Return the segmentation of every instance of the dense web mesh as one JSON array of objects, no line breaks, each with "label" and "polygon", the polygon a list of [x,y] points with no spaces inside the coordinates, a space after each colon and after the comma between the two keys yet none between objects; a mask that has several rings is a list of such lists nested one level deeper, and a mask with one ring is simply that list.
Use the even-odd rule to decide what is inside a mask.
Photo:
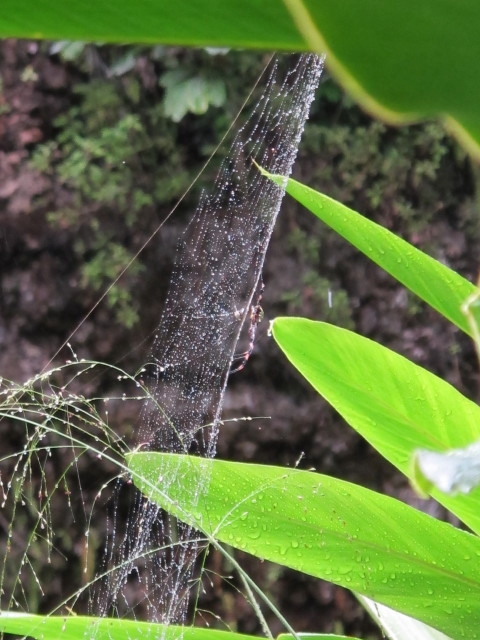
[{"label": "dense web mesh", "polygon": [[[155,339],[150,361],[146,368],[151,396],[144,409],[137,443],[145,450],[191,453],[210,457],[215,455],[224,392],[229,374],[238,364],[237,346],[243,330],[254,320],[262,289],[261,274],[266,252],[284,192],[261,175],[253,161],[273,173],[289,176],[322,69],[323,60],[314,55],[296,56],[289,70],[283,72],[284,63],[272,62],[266,86],[248,121],[238,132],[220,169],[211,194],[204,193],[194,216],[180,241],[167,299]],[[150,619],[165,622],[183,622],[187,614],[194,562],[202,546],[197,532],[169,517],[141,497],[137,497],[126,530],[121,534],[112,520],[112,546],[106,559],[106,567],[117,566],[118,570],[110,572],[97,600],[105,614],[113,609],[129,613],[143,598]],[[163,478],[166,486],[176,478]],[[191,487],[195,493],[202,487]]]}]

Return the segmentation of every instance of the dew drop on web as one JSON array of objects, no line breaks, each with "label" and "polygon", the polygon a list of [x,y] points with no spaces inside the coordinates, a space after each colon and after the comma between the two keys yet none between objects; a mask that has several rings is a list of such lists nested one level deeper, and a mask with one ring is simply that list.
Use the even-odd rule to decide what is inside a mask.
[{"label": "dew drop on web", "polygon": [[[133,448],[140,443],[150,450],[194,454],[206,457],[215,456],[224,393],[230,372],[238,367],[237,354],[246,327],[255,317],[262,285],[261,277],[264,259],[285,190],[261,176],[253,160],[269,172],[287,176],[291,173],[301,136],[323,67],[323,59],[313,54],[292,57],[291,67],[285,71],[285,60],[273,60],[268,70],[266,86],[245,124],[239,129],[221,166],[210,193],[202,193],[196,212],[179,242],[168,294],[151,353],[148,386],[150,397],[144,408]],[[111,523],[104,569],[106,575],[92,600],[97,614],[105,615],[112,611],[130,616],[138,603],[148,610],[149,620],[177,624],[185,622],[189,603],[189,588],[195,581],[195,562],[205,543],[198,543],[199,533],[175,520],[137,494],[126,527],[121,533],[114,513]],[[164,491],[176,480],[173,474],[160,471]],[[202,492],[202,483],[191,491]]]}]

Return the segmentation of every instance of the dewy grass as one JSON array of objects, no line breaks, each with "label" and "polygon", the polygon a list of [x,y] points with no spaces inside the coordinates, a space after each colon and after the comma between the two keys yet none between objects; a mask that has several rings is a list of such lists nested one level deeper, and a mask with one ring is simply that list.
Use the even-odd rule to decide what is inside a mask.
[{"label": "dewy grass", "polygon": [[[84,542],[84,565],[79,569],[87,578],[56,605],[51,612],[73,611],[82,598],[91,598],[90,592],[113,573],[122,569],[121,563],[106,569],[93,577],[88,577],[92,570],[88,565],[90,535],[94,528],[94,513],[105,506],[98,504],[106,490],[120,478],[123,484],[128,484],[131,473],[123,460],[128,451],[122,439],[111,430],[97,407],[98,402],[105,406],[114,401],[132,400],[144,403],[149,393],[135,376],[130,376],[120,369],[96,362],[76,361],[37,376],[22,386],[3,379],[0,394],[0,416],[10,422],[12,430],[21,428],[25,438],[23,447],[4,456],[0,461],[3,467],[10,467],[7,482],[1,484],[2,511],[9,519],[6,545],[1,570],[2,610],[34,608],[45,593],[44,583],[52,579],[51,571],[44,575],[45,565],[54,567],[59,574],[63,570],[59,563],[58,533],[64,528],[69,512],[83,530]],[[113,374],[119,381],[133,384],[139,395],[87,399],[72,388],[77,385],[81,388],[90,374],[100,370]],[[65,630],[57,630],[55,617],[42,618],[2,613],[0,617],[0,629],[36,635],[36,625],[41,636],[58,633],[63,638],[69,638],[68,624],[61,625]],[[111,476],[87,499],[85,489],[85,470],[80,469],[84,457],[88,458],[88,466],[108,462]],[[199,534],[194,541],[201,545],[210,540],[242,574],[251,600],[258,588],[230,554],[212,537]],[[138,557],[124,560],[125,567],[181,545],[181,541],[166,544],[160,548],[142,550]],[[113,626],[122,632],[122,622],[92,619],[84,619],[85,629],[95,627],[97,637],[101,637],[104,622],[108,631]],[[51,475],[50,463],[57,454],[61,454],[63,463],[56,478]],[[160,625],[140,625],[134,628],[144,634],[148,628],[158,638]],[[132,623],[126,620],[123,624],[131,639]],[[28,529],[27,535],[22,541],[18,529],[25,529],[26,525]],[[28,524],[22,512],[28,510]],[[38,476],[38,486],[31,486]],[[260,607],[254,605],[260,616]],[[60,523],[58,518],[60,500]]]},{"label": "dewy grass", "polygon": [[[0,413],[9,435],[4,441],[18,441],[17,433],[23,437],[24,443],[20,450],[7,453],[2,459],[2,511],[7,531],[1,571],[2,607],[27,606],[37,601],[43,594],[42,577],[39,573],[46,574],[45,564],[59,568],[61,549],[57,549],[59,532],[69,536],[74,533],[68,529],[68,513],[83,525],[85,563],[89,555],[90,510],[99,499],[101,493],[116,475],[123,473],[122,465],[126,447],[119,436],[111,431],[98,406],[98,399],[87,399],[77,390],[88,383],[88,377],[102,369],[106,369],[117,377],[129,379],[139,395],[129,397],[144,403],[145,391],[137,380],[115,367],[106,367],[97,362],[71,362],[39,376],[20,386],[4,379],[0,393]],[[110,476],[96,492],[96,496],[87,498],[84,487],[86,470],[100,468],[102,459],[110,463]],[[28,594],[22,583],[25,579],[33,588]],[[102,405],[110,403],[115,398],[103,398]],[[76,532],[77,541],[81,540],[83,534]]]}]

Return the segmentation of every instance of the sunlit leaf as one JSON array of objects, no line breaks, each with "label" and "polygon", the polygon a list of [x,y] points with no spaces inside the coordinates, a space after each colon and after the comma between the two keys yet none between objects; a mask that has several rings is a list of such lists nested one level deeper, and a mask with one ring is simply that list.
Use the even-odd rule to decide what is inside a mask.
[{"label": "sunlit leaf", "polygon": [[[371,443],[373,447],[412,480],[413,470],[410,461],[415,450],[419,448],[441,451],[467,446],[480,438],[480,407],[463,396],[451,385],[400,355],[370,340],[349,331],[324,323],[298,318],[276,318],[272,326],[273,336],[290,361],[312,385],[343,417],[349,424]],[[432,490],[432,495],[476,531],[480,532],[480,490],[476,489],[468,496],[446,496],[437,490]]]},{"label": "sunlit leaf", "polygon": [[468,334],[472,333],[471,327],[461,308],[466,299],[476,292],[477,288],[454,271],[421,251],[391,232],[338,202],[292,179],[287,180],[281,176],[276,176],[263,172],[278,184],[285,186],[288,193],[330,227],[423,300]]},{"label": "sunlit leaf", "polygon": [[[80,616],[44,616],[12,612],[2,612],[0,616],[0,630],[6,633],[27,635],[38,640],[76,640],[93,637],[97,640],[155,640],[161,638],[165,640],[177,640],[181,638],[188,640],[261,640],[256,637],[228,631],[186,626],[167,625],[129,620],[108,618],[100,618]],[[297,639],[304,640],[359,640],[354,638],[333,634],[315,634],[297,633]],[[289,634],[280,634],[277,640],[293,640],[293,636]]]},{"label": "sunlit leaf", "polygon": [[100,618],[80,616],[43,616],[12,612],[1,612],[0,617],[0,630],[7,633],[27,635],[38,640],[78,640],[82,638],[95,638],[95,640],[157,640],[161,638],[168,640],[177,640],[181,638],[188,640],[257,640],[255,637],[226,631],[195,627],[168,625],[113,618]]},{"label": "sunlit leaf", "polygon": [[394,499],[346,482],[311,472],[268,466],[237,463],[164,453],[131,453],[126,458],[134,482],[146,496],[181,519],[219,540],[255,555],[346,587],[403,612],[447,633],[453,638],[474,637],[480,620],[480,539],[434,519]]}]

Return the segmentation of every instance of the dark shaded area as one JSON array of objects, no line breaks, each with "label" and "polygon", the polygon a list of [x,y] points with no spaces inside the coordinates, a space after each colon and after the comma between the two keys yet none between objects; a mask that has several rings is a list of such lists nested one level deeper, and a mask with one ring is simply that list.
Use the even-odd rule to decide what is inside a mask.
[{"label": "dark shaded area", "polygon": [[[6,41],[0,45],[0,376],[21,383],[55,363],[72,357],[69,348],[56,352],[68,338],[79,357],[115,363],[133,373],[144,363],[165,299],[177,238],[193,210],[201,187],[210,185],[219,162],[215,159],[177,210],[108,295],[85,320],[102,293],[163,220],[220,139],[268,57],[234,52],[228,56],[173,50],[83,48],[71,59],[49,52],[46,44]],[[474,400],[478,397],[478,368],[469,341],[305,212],[285,200],[266,265],[262,303],[266,319],[257,327],[255,349],[245,368],[232,376],[226,400],[219,445],[219,457],[315,469],[399,497],[439,517],[448,517],[438,505],[418,501],[406,482],[321,401],[289,366],[267,335],[268,319],[284,313],[322,319],[349,327],[398,351],[445,378]],[[435,123],[395,130],[368,119],[326,76],[305,135],[296,170],[297,178],[358,209],[473,280],[477,277],[480,230],[476,205],[478,170]],[[364,636],[374,628],[350,594],[331,585],[239,555],[252,577],[258,580],[297,630],[345,632]],[[108,513],[90,533],[90,545],[86,549],[83,525],[65,518],[65,502],[53,503],[52,521],[65,521],[55,532],[53,562],[47,565],[37,552],[38,574],[49,587],[43,597],[26,598],[21,607],[47,612],[71,591],[72,581],[84,582],[80,567],[90,553],[88,577],[102,554]],[[209,79],[226,79],[227,99],[221,107],[210,107],[202,117],[189,113],[177,122],[165,115],[165,74],[180,70]],[[199,607],[215,612],[230,628],[249,633],[262,633],[258,622],[232,582],[219,578],[231,571],[216,551],[206,561],[212,573]],[[134,444],[140,404],[121,401],[125,386],[111,373],[80,380],[78,387],[86,397],[116,396],[108,405],[110,427],[129,444]],[[89,512],[100,487],[115,473],[114,465],[87,454],[72,471],[82,477],[82,494],[71,492],[72,512]],[[2,453],[22,449],[24,432],[17,423],[1,423]],[[43,463],[49,486],[65,462],[60,449]],[[0,514],[0,544],[6,549],[9,508]],[[19,528],[27,532],[37,514],[18,510]],[[2,478],[5,485],[15,464],[2,462]],[[39,477],[31,479],[31,496],[43,490]],[[122,74],[115,69],[127,58],[131,67]],[[87,611],[88,602],[78,601],[77,612]],[[279,623],[269,616],[274,633],[281,631]],[[35,591],[35,583],[31,576],[24,581]],[[216,623],[207,612],[198,617]]]}]

